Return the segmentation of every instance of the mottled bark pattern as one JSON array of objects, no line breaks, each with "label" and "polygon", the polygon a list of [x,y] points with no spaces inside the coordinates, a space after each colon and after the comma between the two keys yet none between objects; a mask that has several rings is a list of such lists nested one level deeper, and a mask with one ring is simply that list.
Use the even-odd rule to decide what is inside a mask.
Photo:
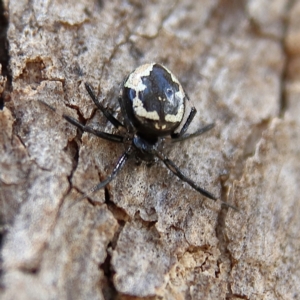
[{"label": "mottled bark pattern", "polygon": [[[40,1],[6,0],[2,3],[9,21],[7,35],[10,73],[8,77],[5,65],[0,68],[0,92],[5,107],[0,112],[0,220],[1,246],[0,299],[278,299],[300,299],[300,264],[299,260],[300,230],[300,23],[300,1],[277,0],[147,1],[50,0]],[[192,133],[205,124],[215,123],[216,127],[200,137],[165,147],[164,152],[195,182],[223,200],[239,208],[238,212],[207,199],[179,180],[159,162],[150,167],[130,159],[121,172],[107,187],[74,205],[75,200],[109,175],[124,149],[123,145],[103,140],[87,133],[82,133],[62,118],[62,113],[67,114],[87,125],[109,133],[118,133],[95,106],[83,85],[87,81],[99,97],[99,101],[121,118],[117,99],[123,79],[139,65],[152,62],[162,63],[176,75],[198,112],[189,129]],[[56,108],[56,114],[38,100],[43,101]]]}]

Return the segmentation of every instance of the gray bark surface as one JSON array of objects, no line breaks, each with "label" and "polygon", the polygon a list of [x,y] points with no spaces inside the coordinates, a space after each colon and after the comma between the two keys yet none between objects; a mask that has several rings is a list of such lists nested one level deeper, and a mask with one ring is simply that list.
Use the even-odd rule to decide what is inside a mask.
[{"label": "gray bark surface", "polygon": [[[0,299],[269,299],[299,299],[300,295],[300,116],[300,1],[274,0],[216,1],[105,1],[88,0],[70,1],[39,1],[11,0],[4,2],[9,18],[8,36],[11,77],[10,88],[6,76],[0,76],[0,93],[10,91],[10,100],[0,112],[0,184],[1,260]],[[111,108],[121,120],[117,99],[122,81],[135,67],[148,62],[162,63],[178,77],[198,112],[188,132],[215,121],[216,127],[202,136],[165,148],[165,152],[184,172],[201,186],[237,208],[239,212],[205,198],[178,179],[159,162],[151,167],[130,160],[115,180],[103,189],[74,205],[75,200],[109,175],[125,147],[82,132],[62,119],[61,113],[65,113],[95,128],[112,133],[117,131],[95,107],[83,84],[89,82],[104,105]],[[56,114],[38,100],[46,102],[57,109]]]}]

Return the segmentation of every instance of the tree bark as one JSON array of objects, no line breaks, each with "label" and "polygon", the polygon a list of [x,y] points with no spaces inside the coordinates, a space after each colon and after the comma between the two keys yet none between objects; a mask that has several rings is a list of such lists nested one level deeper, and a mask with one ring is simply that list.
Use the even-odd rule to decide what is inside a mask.
[{"label": "tree bark", "polygon": [[[10,75],[0,77],[0,93],[10,96],[0,113],[0,157],[1,283],[0,294],[2,299],[297,299],[300,294],[300,264],[299,260],[300,238],[300,87],[300,1],[275,0],[195,1],[191,0],[142,2],[136,1],[37,1],[11,0],[3,3],[9,17],[7,35]],[[150,167],[130,160],[115,180],[105,188],[74,204],[79,197],[108,176],[124,150],[123,146],[81,132],[62,118],[63,113],[102,131],[116,133],[115,129],[95,107],[84,87],[85,81],[91,84],[103,105],[110,108],[118,119],[122,120],[117,100],[122,81],[137,66],[149,62],[158,62],[170,69],[181,82],[198,112],[188,132],[192,132],[207,124],[215,122],[215,128],[199,137],[166,147],[164,151],[183,171],[199,185],[235,207],[237,211],[205,198],[177,178],[159,162]],[[43,104],[40,100],[56,108],[56,113]]]}]

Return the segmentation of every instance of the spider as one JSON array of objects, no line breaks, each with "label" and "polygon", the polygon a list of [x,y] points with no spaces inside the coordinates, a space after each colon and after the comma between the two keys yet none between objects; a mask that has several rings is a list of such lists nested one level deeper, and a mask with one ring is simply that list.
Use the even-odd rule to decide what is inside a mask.
[{"label": "spider", "polygon": [[[157,63],[148,63],[140,66],[130,73],[124,81],[118,100],[123,118],[123,123],[114,117],[98,100],[89,84],[85,82],[85,88],[96,106],[104,115],[117,129],[124,128],[126,132],[122,135],[112,134],[97,130],[82,124],[71,116],[63,114],[62,117],[67,121],[83,131],[91,133],[99,137],[117,143],[125,144],[125,151],[118,160],[111,174],[103,181],[98,184],[80,198],[82,199],[104,187],[114,179],[120,171],[130,156],[135,155],[137,162],[144,161],[151,166],[157,159],[163,162],[166,167],[176,176],[204,196],[215,201],[219,199],[214,195],[198,185],[191,179],[184,175],[180,169],[176,166],[172,160],[165,156],[161,150],[165,137],[169,136],[172,142],[178,142],[201,135],[214,127],[213,123],[205,126],[192,134],[187,134],[186,132],[196,114],[196,109],[193,105],[187,117],[183,122],[186,105],[186,101],[190,100],[181,85],[175,76],[165,67]],[[236,209],[235,207],[225,202],[221,201],[223,205]],[[51,110],[56,111],[54,108],[45,103]],[[181,126],[179,132],[175,131]]]}]

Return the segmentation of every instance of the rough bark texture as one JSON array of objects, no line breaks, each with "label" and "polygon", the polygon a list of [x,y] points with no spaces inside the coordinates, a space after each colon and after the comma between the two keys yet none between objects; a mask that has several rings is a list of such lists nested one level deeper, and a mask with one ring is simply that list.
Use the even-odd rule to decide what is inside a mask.
[{"label": "rough bark texture", "polygon": [[[300,1],[274,0],[219,0],[138,1],[54,0],[38,1],[12,0],[3,2],[9,18],[7,34],[10,74],[0,77],[0,94],[10,93],[10,100],[0,112],[0,163],[1,281],[0,298],[5,299],[274,299],[299,299],[300,295],[300,103]],[[189,131],[195,130],[204,124],[215,122],[217,127],[200,137],[164,150],[187,175],[205,188],[238,208],[239,213],[206,199],[176,178],[160,162],[149,168],[130,160],[119,176],[108,186],[75,205],[74,200],[109,175],[124,147],[81,132],[62,119],[61,113],[65,113],[104,131],[114,132],[113,128],[95,107],[84,88],[84,82],[89,82],[97,92],[102,102],[120,115],[116,99],[123,78],[138,65],[153,61],[165,64],[180,80],[199,111]],[[57,115],[37,100],[42,100],[58,109]]]}]

